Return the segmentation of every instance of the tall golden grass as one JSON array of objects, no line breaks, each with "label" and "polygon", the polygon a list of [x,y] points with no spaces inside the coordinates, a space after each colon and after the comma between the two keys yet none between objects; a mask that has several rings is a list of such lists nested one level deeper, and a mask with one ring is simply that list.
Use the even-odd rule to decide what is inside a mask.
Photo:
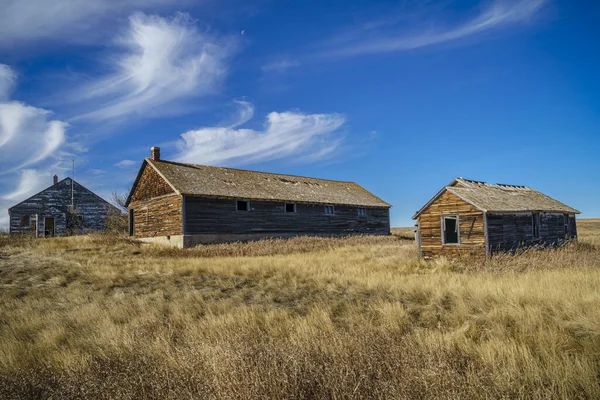
[{"label": "tall golden grass", "polygon": [[184,251],[148,246],[126,239],[96,235],[46,240],[0,238],[0,398],[474,398],[600,398],[600,389],[600,221],[579,221],[580,242],[557,249],[494,257],[485,261],[419,262],[414,242],[395,237],[358,237],[343,239],[304,238],[209,246]]}]

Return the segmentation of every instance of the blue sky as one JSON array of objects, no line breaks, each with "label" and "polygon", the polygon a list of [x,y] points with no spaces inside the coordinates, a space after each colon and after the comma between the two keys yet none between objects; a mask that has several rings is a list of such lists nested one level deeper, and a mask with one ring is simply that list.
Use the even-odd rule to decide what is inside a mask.
[{"label": "blue sky", "polygon": [[412,225],[411,215],[444,185],[457,176],[490,182],[528,185],[583,211],[581,217],[600,217],[600,54],[598,50],[600,5],[596,2],[553,0],[439,1],[382,1],[102,0],[42,0],[0,0],[0,185],[0,228],[7,228],[7,208],[50,185],[52,175],[70,176],[70,159],[76,159],[76,180],[106,198],[114,191],[127,192],[143,159],[154,144],[160,146],[165,159],[357,182],[392,204],[392,226]]}]

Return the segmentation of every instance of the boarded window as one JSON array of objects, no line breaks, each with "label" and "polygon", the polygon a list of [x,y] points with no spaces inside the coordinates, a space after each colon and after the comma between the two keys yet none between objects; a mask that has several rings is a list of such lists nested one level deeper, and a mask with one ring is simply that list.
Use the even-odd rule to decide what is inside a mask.
[{"label": "boarded window", "polygon": [[296,211],[296,204],[294,203],[285,203],[285,212],[288,213],[295,213]]},{"label": "boarded window", "polygon": [[536,239],[540,237],[540,214],[536,213],[532,214],[532,222],[533,238]]},{"label": "boarded window", "polygon": [[444,216],[442,219],[443,240],[443,244],[459,244],[459,224],[457,214],[452,216]]},{"label": "boarded window", "polygon": [[334,215],[335,213],[334,206],[332,205],[327,205],[324,207],[324,211],[326,215]]},{"label": "boarded window", "polygon": [[358,208],[358,216],[362,216],[363,217],[367,215],[367,211],[366,208]]},{"label": "boarded window", "polygon": [[30,217],[27,215],[21,217],[21,224],[20,222],[21,227],[29,227],[30,225]]},{"label": "boarded window", "polygon": [[236,204],[237,210],[238,211],[249,211],[250,208],[249,201],[241,200],[237,200]]}]

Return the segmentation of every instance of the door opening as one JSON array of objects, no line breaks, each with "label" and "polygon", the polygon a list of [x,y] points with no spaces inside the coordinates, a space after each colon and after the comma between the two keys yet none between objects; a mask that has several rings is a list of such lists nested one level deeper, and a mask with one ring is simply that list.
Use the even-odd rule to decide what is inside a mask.
[{"label": "door opening", "polygon": [[45,217],[44,220],[44,237],[54,237],[55,235],[55,219],[51,217]]}]

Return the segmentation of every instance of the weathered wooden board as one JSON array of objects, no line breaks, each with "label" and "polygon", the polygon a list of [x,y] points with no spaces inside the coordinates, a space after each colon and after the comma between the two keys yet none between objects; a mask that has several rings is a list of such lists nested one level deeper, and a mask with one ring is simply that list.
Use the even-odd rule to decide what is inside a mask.
[{"label": "weathered wooden board", "polygon": [[354,206],[335,205],[335,215],[325,215],[324,205],[296,203],[296,213],[284,213],[284,202],[264,201],[250,201],[250,211],[236,211],[236,199],[222,199],[185,196],[185,234],[229,234],[274,233],[325,234],[390,234],[389,209],[385,207],[371,207],[367,208],[366,216],[358,216],[358,207]]},{"label": "weathered wooden board", "polygon": [[144,200],[132,201],[129,206],[129,213],[134,212],[134,227],[133,231],[135,237],[149,237],[179,235],[183,234],[182,227],[182,197],[176,194],[172,194]]},{"label": "weathered wooden board", "polygon": [[[425,258],[429,258],[442,255],[448,257],[454,257],[468,255],[485,255],[485,251],[484,216],[483,212],[451,193],[445,192],[422,213],[419,218],[421,255]],[[460,245],[451,244],[445,245],[442,244],[442,215],[447,215],[450,214],[459,214]]]}]

